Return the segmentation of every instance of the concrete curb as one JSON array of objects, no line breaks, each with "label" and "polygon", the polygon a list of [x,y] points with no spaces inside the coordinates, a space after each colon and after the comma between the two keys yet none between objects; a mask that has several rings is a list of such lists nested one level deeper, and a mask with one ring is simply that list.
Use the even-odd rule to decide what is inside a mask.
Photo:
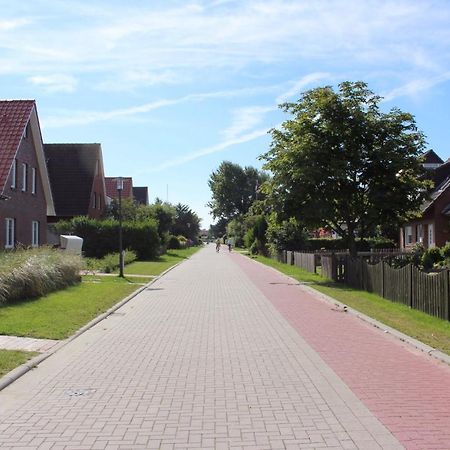
[{"label": "concrete curb", "polygon": [[0,379],[0,391],[34,368],[65,346],[85,332],[106,318],[134,298],[162,277],[179,265],[185,261],[181,261],[170,267],[143,286],[140,287],[128,296],[89,322],[68,338],[54,345],[50,350],[31,359],[25,363],[17,367],[2,377]]},{"label": "concrete curb", "polygon": [[319,299],[326,302],[343,309],[345,308],[347,312],[353,315],[376,328],[395,337],[397,339],[413,347],[446,364],[450,365],[450,356],[418,340],[380,322],[356,310],[333,298],[314,289],[283,273],[272,267],[266,265],[256,260],[248,258],[255,263],[260,264],[282,275]]}]

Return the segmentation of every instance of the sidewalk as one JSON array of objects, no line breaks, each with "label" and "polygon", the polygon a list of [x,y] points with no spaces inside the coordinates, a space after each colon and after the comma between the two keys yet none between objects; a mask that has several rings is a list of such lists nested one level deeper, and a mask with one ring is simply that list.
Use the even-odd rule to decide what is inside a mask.
[{"label": "sidewalk", "polygon": [[46,339],[38,339],[23,337],[12,336],[0,335],[0,349],[11,350],[20,350],[34,352],[45,352],[49,350],[60,341],[56,340]]},{"label": "sidewalk", "polygon": [[[400,430],[404,415],[415,415],[428,431],[430,442],[440,442],[442,447],[415,447],[387,420],[389,408],[382,396],[396,398],[402,395],[396,383],[381,385],[378,381],[388,367],[386,378],[392,378],[395,364],[415,369],[409,358],[420,362],[423,376],[433,375],[431,384],[438,385],[439,394],[446,400],[446,383],[450,376],[450,370],[347,315],[330,311],[329,305],[313,298],[299,286],[286,286],[286,278],[239,255],[226,252],[216,253],[212,244],[166,274],[113,314],[59,350],[33,370],[0,392],[0,448],[44,449],[254,449],[386,449],[415,448],[447,448],[445,430],[439,428],[449,420],[449,406],[443,406],[435,393],[436,409],[429,401],[419,415],[407,405],[401,416],[395,415]],[[367,355],[372,350],[377,372],[360,364],[364,358],[353,360],[358,354]],[[372,397],[383,398],[384,411],[369,403]],[[430,423],[437,409],[443,418],[434,429]],[[341,339],[345,333],[355,349],[348,349]],[[411,435],[412,421],[405,421],[405,430]],[[419,406],[423,396],[415,392]],[[352,338],[353,326],[359,332]],[[423,444],[425,432],[418,437]],[[372,344],[361,339],[375,339]]]},{"label": "sidewalk", "polygon": [[234,260],[285,318],[320,356],[341,378],[386,427],[409,449],[450,449],[450,366],[437,360],[373,326],[323,300],[309,288],[300,286],[291,279],[273,270],[242,256],[234,255]]}]

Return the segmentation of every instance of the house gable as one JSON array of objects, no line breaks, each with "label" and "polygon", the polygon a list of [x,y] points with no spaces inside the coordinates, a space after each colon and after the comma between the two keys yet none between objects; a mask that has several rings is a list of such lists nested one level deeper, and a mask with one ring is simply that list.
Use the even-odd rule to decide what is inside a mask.
[{"label": "house gable", "polygon": [[7,182],[13,169],[13,164],[23,138],[27,132],[27,128],[30,127],[37,159],[39,172],[41,180],[47,207],[47,215],[54,215],[54,207],[43,150],[42,138],[35,104],[35,100],[12,100],[8,101],[0,101],[0,195],[8,199]]},{"label": "house gable", "polygon": [[[101,147],[99,143],[85,144],[70,143],[72,144],[44,144],[44,150],[55,203],[56,217],[61,218],[67,218],[81,215],[98,216],[104,209],[106,201]],[[92,198],[94,194],[99,196],[102,209],[92,207]],[[92,209],[98,210],[98,214],[92,214]]]},{"label": "house gable", "polygon": [[[117,177],[105,177],[106,195],[111,199],[118,199],[117,182]],[[122,198],[127,198],[133,200],[133,183],[131,177],[122,177],[123,183],[123,190],[121,194]]]}]

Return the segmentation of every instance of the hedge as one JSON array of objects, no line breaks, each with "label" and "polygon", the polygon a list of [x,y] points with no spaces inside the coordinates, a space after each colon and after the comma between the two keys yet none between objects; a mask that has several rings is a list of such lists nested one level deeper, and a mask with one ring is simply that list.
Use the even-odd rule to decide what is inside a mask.
[{"label": "hedge", "polygon": [[[57,223],[55,227],[60,234],[69,233],[79,236],[83,238],[83,249],[84,255],[88,257],[101,258],[108,254],[118,252],[119,250],[119,222],[113,219],[103,220],[96,220],[81,216],[83,217],[74,217],[71,221]],[[135,252],[138,258],[142,260],[155,258],[158,254],[158,251],[161,243],[157,230],[157,225],[155,221],[150,219],[142,222],[124,222],[122,226],[123,233],[123,249],[129,249]]]},{"label": "hedge", "polygon": [[[347,241],[341,238],[337,239],[321,238],[314,238],[306,240],[302,249],[303,250],[312,251],[324,249],[327,250],[344,250],[348,249]],[[356,241],[357,251],[370,251],[370,249],[379,249],[396,248],[396,244],[392,241],[388,239],[376,238],[369,238],[364,240],[358,239]]]}]

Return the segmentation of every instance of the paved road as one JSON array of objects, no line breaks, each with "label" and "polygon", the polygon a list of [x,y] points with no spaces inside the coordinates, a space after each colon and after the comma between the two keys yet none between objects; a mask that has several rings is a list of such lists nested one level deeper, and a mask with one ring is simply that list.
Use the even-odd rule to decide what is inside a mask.
[{"label": "paved road", "polygon": [[[289,286],[285,278],[236,254],[216,253],[211,246],[201,251],[157,281],[115,313],[58,351],[35,369],[0,392],[0,448],[45,449],[229,449],[400,449],[408,441],[392,434],[385,419],[358,391],[347,375],[327,356],[327,346],[317,337],[323,334],[323,342],[333,339],[316,314],[319,308],[329,312],[330,306],[313,298],[299,286]],[[408,349],[402,349],[440,371],[439,375],[450,377],[450,370]],[[302,324],[299,315],[307,318],[309,308],[316,323]],[[362,370],[364,384],[370,385],[370,377]],[[304,308],[300,315],[292,301]],[[448,407],[439,410],[448,419]],[[388,347],[398,345],[387,337]],[[333,313],[342,326],[341,316]],[[326,326],[332,328],[328,316]]]}]

